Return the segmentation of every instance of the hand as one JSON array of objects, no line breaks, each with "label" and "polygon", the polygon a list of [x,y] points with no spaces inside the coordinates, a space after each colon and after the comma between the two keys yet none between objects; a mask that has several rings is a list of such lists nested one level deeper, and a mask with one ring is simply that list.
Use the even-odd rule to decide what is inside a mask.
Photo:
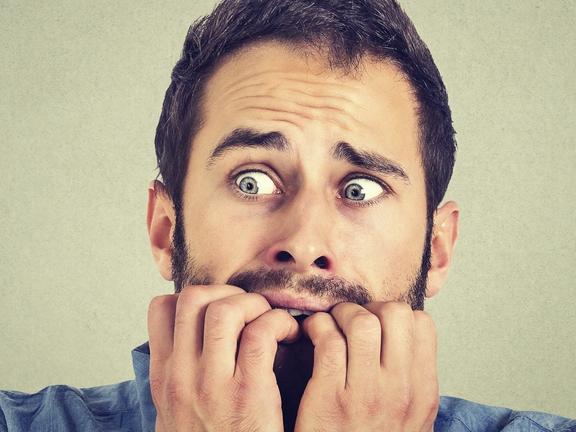
[{"label": "hand", "polygon": [[333,307],[330,313],[316,313],[304,321],[303,330],[310,338],[315,348],[313,374],[307,385],[299,407],[295,431],[389,431],[432,432],[439,405],[439,393],[436,369],[436,335],[434,323],[429,315],[422,311],[413,311],[408,304],[396,302],[376,302],[361,306],[350,303],[341,303]]},{"label": "hand", "polygon": [[281,400],[273,369],[273,364],[278,342],[295,340],[298,334],[298,322],[284,310],[272,308],[263,296],[253,293],[245,293],[242,289],[227,285],[188,286],[178,294],[155,297],[150,303],[148,315],[149,344],[151,357],[150,368],[150,385],[153,401],[157,411],[156,432],[217,430],[222,431],[279,431],[283,429]]}]

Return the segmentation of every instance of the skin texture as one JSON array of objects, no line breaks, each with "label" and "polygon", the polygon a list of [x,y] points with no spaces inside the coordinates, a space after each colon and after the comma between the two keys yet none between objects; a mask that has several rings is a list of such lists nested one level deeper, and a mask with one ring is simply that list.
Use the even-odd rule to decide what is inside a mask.
[{"label": "skin texture", "polygon": [[[278,430],[295,428],[299,430],[432,430],[438,404],[438,384],[436,374],[436,335],[432,318],[404,302],[421,268],[426,229],[426,208],[424,174],[418,149],[418,128],[411,88],[395,66],[365,58],[360,73],[352,77],[329,69],[322,56],[310,55],[275,42],[264,42],[226,58],[209,81],[203,101],[204,124],[194,138],[183,195],[183,223],[189,263],[195,266],[198,280],[209,280],[211,285],[189,284],[178,294],[156,297],[150,305],[148,322],[151,354],[151,391],[157,410],[157,430]],[[176,221],[173,205],[159,181],[149,187],[148,227],[153,255],[163,278],[172,279],[173,238]],[[426,295],[434,296],[445,281],[458,231],[458,206],[448,201],[435,212],[430,265],[426,277]],[[290,145],[290,151],[256,148],[229,150],[207,168],[207,161],[217,144],[237,127],[284,134]],[[331,156],[332,147],[343,140],[358,150],[378,153],[402,167],[409,180],[361,169]],[[309,351],[311,380],[307,376],[300,391],[291,392],[281,384],[297,369],[274,364],[279,344],[297,344],[305,339],[314,349]],[[343,286],[361,285],[369,295],[369,302],[361,305],[324,295],[314,295],[298,282],[312,276],[345,280]],[[239,272],[265,269],[290,271],[294,284],[249,292],[226,283]],[[278,302],[278,293],[292,302],[305,302],[308,309],[321,310],[299,324],[287,312],[271,308],[270,303]],[[254,169],[261,195],[250,201],[240,189],[238,173]],[[371,205],[361,206],[345,192],[350,183],[361,184]],[[384,187],[371,180],[356,180],[364,174],[380,180]],[[284,399],[292,399],[294,409],[283,408]]]}]

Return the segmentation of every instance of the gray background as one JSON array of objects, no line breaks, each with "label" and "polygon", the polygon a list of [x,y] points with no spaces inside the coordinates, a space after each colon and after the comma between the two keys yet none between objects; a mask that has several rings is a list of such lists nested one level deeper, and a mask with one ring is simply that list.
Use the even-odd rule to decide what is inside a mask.
[{"label": "gray background", "polygon": [[[146,317],[148,304],[155,295],[172,293],[173,287],[158,276],[149,251],[145,222],[147,184],[156,176],[153,137],[170,71],[178,57],[188,25],[196,17],[211,10],[214,1],[76,1],[42,2],[1,0],[0,5],[0,176],[0,388],[32,392],[56,383],[87,387],[133,379],[130,350],[147,340]],[[461,234],[448,284],[425,306],[435,319],[439,335],[439,370],[442,394],[516,409],[545,411],[576,418],[576,309],[573,301],[576,257],[575,208],[575,85],[575,1],[468,1],[412,0],[402,2],[433,54],[449,91],[459,146],[456,168],[447,197],[461,205]]]}]

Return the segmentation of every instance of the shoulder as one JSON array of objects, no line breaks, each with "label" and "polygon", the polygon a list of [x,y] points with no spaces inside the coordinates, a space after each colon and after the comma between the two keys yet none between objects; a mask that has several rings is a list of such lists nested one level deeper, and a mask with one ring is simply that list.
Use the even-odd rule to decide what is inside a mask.
[{"label": "shoulder", "polygon": [[556,415],[531,411],[516,411],[506,408],[481,404],[454,397],[442,396],[439,410],[435,425],[435,432],[494,432],[498,431],[507,432],[527,431],[542,432],[576,432],[576,421]]},{"label": "shoulder", "polygon": [[15,391],[0,391],[0,432],[9,431],[26,431],[33,430],[56,431],[103,431],[126,430],[135,431],[140,429],[139,418],[139,410],[135,381],[126,381],[117,384],[88,388],[79,388],[63,385],[50,386],[32,394]]}]

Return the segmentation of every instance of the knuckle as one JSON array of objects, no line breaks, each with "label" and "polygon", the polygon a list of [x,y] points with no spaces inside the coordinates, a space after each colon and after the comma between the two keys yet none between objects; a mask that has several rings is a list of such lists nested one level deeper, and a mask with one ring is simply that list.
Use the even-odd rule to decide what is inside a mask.
[{"label": "knuckle", "polygon": [[402,419],[407,418],[409,414],[410,408],[410,401],[406,401],[405,399],[400,399],[400,398],[391,403],[391,412],[393,413],[394,417]]},{"label": "knuckle", "polygon": [[343,351],[346,346],[344,339],[341,334],[336,331],[330,331],[324,336],[323,343],[326,349],[330,351]]},{"label": "knuckle", "polygon": [[336,326],[336,322],[331,314],[327,312],[315,312],[304,320],[303,324],[304,328],[310,331],[319,332],[324,333],[324,329],[328,328],[332,328]]},{"label": "knuckle", "polygon": [[333,410],[329,413],[331,418],[340,418],[345,422],[343,423],[348,423],[352,414],[350,409],[351,407],[350,398],[343,392],[340,391],[335,394],[333,406]]},{"label": "knuckle", "polygon": [[194,399],[198,405],[203,406],[211,406],[214,400],[215,390],[214,392],[215,384],[212,374],[201,373],[196,377],[194,391]]},{"label": "knuckle", "polygon": [[381,330],[381,326],[380,321],[377,316],[367,311],[359,311],[352,317],[349,326],[349,333],[353,336],[371,335],[375,334],[380,334]]},{"label": "knuckle", "polygon": [[225,298],[211,303],[207,306],[206,311],[205,320],[213,326],[217,326],[224,321],[232,319],[238,315],[239,311],[237,306],[235,306],[231,300],[227,298]]},{"label": "knuckle", "polygon": [[411,393],[409,389],[406,388],[396,393],[394,399],[391,403],[391,409],[395,417],[400,418],[406,418],[409,414],[411,406],[412,401],[412,397]]},{"label": "knuckle", "polygon": [[326,320],[331,320],[333,319],[331,315],[329,313],[325,312],[316,312],[309,316],[305,321],[306,325],[313,327],[317,326],[318,325]]},{"label": "knuckle", "polygon": [[320,368],[326,376],[336,373],[340,373],[344,368],[345,370],[345,365],[344,365],[332,356],[328,355],[320,358],[318,362]]},{"label": "knuckle", "polygon": [[213,284],[215,285],[211,285],[211,287],[216,287],[220,289],[224,289],[228,292],[230,292],[230,295],[247,293],[244,289],[243,289],[237,286],[226,284]]},{"label": "knuckle", "polygon": [[378,392],[373,392],[365,397],[362,403],[366,415],[370,417],[380,415],[383,411],[385,407],[384,397]]},{"label": "knuckle", "polygon": [[186,286],[178,295],[178,302],[180,306],[189,307],[194,307],[206,304],[209,300],[209,293],[205,286]]},{"label": "knuckle", "polygon": [[259,344],[268,337],[268,332],[266,328],[262,325],[260,325],[256,320],[245,327],[242,332],[242,341],[249,344]]},{"label": "knuckle", "polygon": [[244,358],[248,363],[259,362],[265,357],[265,350],[263,342],[267,337],[266,330],[261,326],[248,326],[243,329],[241,339],[241,343],[243,350]]},{"label": "knuckle", "polygon": [[434,321],[430,314],[424,311],[414,311],[414,320],[416,325],[426,328],[430,330],[434,331],[436,330]]},{"label": "knuckle", "polygon": [[164,391],[165,384],[165,380],[163,374],[155,373],[154,370],[151,370],[150,375],[150,379],[149,379],[151,394],[155,403],[158,404]]},{"label": "knuckle", "polygon": [[262,295],[258,293],[245,293],[241,294],[243,295],[247,298],[249,298],[252,303],[257,307],[261,307],[268,310],[272,309],[267,299]]},{"label": "knuckle", "polygon": [[427,411],[430,416],[435,416],[439,409],[440,405],[440,399],[438,395],[436,395],[428,401]]},{"label": "knuckle", "polygon": [[252,383],[248,380],[242,379],[238,379],[236,376],[234,380],[234,385],[231,386],[230,396],[231,398],[231,402],[234,407],[236,412],[243,412],[247,407],[250,401],[250,395],[253,389]]},{"label": "knuckle", "polygon": [[166,379],[164,386],[164,398],[169,405],[172,406],[179,407],[190,406],[193,399],[191,396],[190,386],[188,385],[179,377],[174,374]]},{"label": "knuckle", "polygon": [[389,315],[406,316],[413,316],[413,311],[410,305],[404,302],[395,301],[397,302],[387,302],[382,306],[383,314]]},{"label": "knuckle", "polygon": [[148,315],[156,312],[157,310],[172,306],[174,303],[175,295],[165,295],[157,296],[152,299],[149,304],[148,311]]},{"label": "knuckle", "polygon": [[[260,317],[265,317],[266,323],[271,323],[277,321],[281,322],[287,318],[293,318],[286,310],[275,308],[267,311]],[[251,323],[255,324],[260,324],[261,319],[257,319]]]},{"label": "knuckle", "polygon": [[329,331],[323,338],[321,342],[326,353],[326,357],[331,358],[334,356],[340,355],[346,352],[346,344],[345,340],[339,332],[335,331]]}]

